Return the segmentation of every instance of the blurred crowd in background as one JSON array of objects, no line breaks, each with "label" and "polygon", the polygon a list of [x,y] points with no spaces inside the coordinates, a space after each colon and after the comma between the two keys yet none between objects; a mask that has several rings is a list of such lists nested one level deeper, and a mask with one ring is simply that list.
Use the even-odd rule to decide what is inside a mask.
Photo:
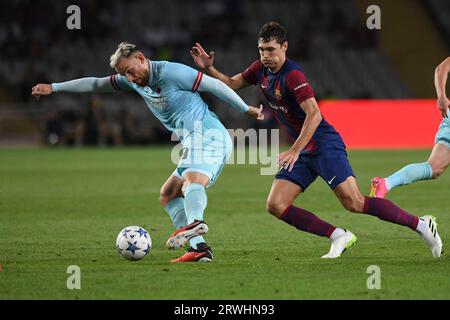
[{"label": "blurred crowd in background", "polygon": [[[262,24],[274,19],[287,27],[289,43],[288,57],[302,64],[319,100],[326,98],[350,99],[361,98],[414,98],[418,95],[402,81],[392,61],[380,45],[380,31],[365,28],[367,15],[356,0],[327,1],[323,0],[270,1],[264,0],[153,1],[135,0],[119,1],[81,0],[71,3],[67,1],[29,1],[9,0],[0,11],[0,143],[38,142],[50,145],[110,145],[162,143],[170,140],[170,135],[153,116],[139,97],[132,93],[92,94],[70,94],[60,93],[34,101],[30,94],[32,86],[38,83],[58,82],[88,76],[105,76],[115,73],[109,67],[109,58],[119,42],[126,40],[137,44],[149,59],[176,61],[195,67],[189,53],[190,47],[197,41],[208,51],[215,51],[217,68],[227,74],[233,75],[242,71],[258,57],[257,34]],[[228,128],[269,128],[277,127],[270,111],[266,110],[265,123],[256,123],[250,119],[240,116],[228,106],[214,97],[206,94],[202,95]],[[419,5],[429,18],[448,53],[450,1],[411,0]],[[81,8],[81,30],[66,29],[67,7],[75,3]],[[266,104],[257,87],[238,92],[249,105]]]}]

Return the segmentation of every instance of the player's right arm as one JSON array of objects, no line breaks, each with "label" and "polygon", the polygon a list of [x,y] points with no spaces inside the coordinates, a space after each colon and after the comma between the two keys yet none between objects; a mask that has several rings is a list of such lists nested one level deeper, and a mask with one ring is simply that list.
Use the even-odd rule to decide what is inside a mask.
[{"label": "player's right arm", "polygon": [[222,73],[213,66],[214,58],[214,53],[212,50],[209,55],[208,55],[200,44],[198,42],[190,51],[192,57],[195,63],[203,72],[212,77],[220,80],[232,89],[236,91],[240,89],[244,88],[250,85],[244,78],[241,73],[238,74],[232,77],[230,77]]},{"label": "player's right arm", "polygon": [[439,66],[435,69],[435,77],[434,81],[438,100],[438,107],[443,117],[445,118],[447,117],[447,113],[450,108],[450,102],[446,95],[446,85],[448,74],[450,71],[450,57],[441,62]]},{"label": "player's right arm", "polygon": [[90,77],[77,79],[59,83],[45,84],[42,83],[38,84],[32,88],[32,95],[38,100],[40,96],[49,95],[54,92],[75,92],[79,93],[90,92],[111,92],[122,89],[125,90],[131,90],[131,88],[128,81],[119,75],[110,76],[101,78]]}]

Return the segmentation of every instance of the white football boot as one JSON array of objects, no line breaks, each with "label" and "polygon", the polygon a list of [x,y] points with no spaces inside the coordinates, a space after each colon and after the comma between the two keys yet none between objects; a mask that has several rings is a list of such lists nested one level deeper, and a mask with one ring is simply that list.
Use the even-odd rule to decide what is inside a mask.
[{"label": "white football boot", "polygon": [[329,253],[322,256],[321,258],[328,259],[332,259],[340,257],[342,253],[346,250],[350,248],[357,242],[357,238],[354,234],[347,230],[345,230],[345,233],[337,238],[333,241],[332,242],[331,247]]},{"label": "white football boot", "polygon": [[437,225],[436,218],[430,215],[426,215],[419,218],[426,223],[426,228],[424,232],[419,233],[427,244],[431,250],[433,257],[437,258],[441,256],[443,244],[437,230]]}]

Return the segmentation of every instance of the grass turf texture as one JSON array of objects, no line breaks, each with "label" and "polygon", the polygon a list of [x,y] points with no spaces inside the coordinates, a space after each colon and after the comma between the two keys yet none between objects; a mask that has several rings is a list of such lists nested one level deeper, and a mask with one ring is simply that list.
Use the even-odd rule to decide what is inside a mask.
[{"label": "grass turf texture", "polygon": [[[86,149],[76,150],[0,149],[0,299],[450,299],[449,257],[445,254],[439,259],[433,259],[430,250],[418,235],[407,228],[384,222],[372,216],[352,214],[345,211],[320,177],[295,203],[309,210],[333,224],[348,228],[358,236],[358,243],[338,260],[323,260],[319,257],[329,251],[329,240],[301,232],[266,213],[264,205],[274,176],[261,176],[257,165],[227,165],[219,180],[208,192],[208,205],[205,216],[210,228],[207,239],[214,251],[215,262],[207,264],[169,264],[170,260],[183,254],[185,250],[171,251],[165,250],[165,241],[173,230],[170,220],[158,202],[159,189],[175,167],[170,160],[170,148],[151,147],[143,149]],[[450,216],[448,207],[450,176],[447,171],[439,180],[422,182],[394,190],[389,198],[408,211],[418,215],[431,214],[437,217],[444,246],[450,242]],[[423,162],[430,151],[352,151],[349,156],[363,193],[368,194],[370,177],[377,175],[384,176],[411,162]],[[152,235],[153,249],[145,259],[135,262],[126,261],[115,250],[115,237],[123,227],[134,224],[144,226]],[[66,286],[68,265],[78,265],[81,269],[81,290],[68,290]],[[378,265],[381,269],[381,290],[369,290],[366,285],[369,265]]]}]

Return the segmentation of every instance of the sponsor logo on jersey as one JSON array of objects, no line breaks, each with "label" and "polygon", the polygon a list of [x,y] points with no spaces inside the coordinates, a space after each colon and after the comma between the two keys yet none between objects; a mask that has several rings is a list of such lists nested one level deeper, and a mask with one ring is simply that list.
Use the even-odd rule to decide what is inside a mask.
[{"label": "sponsor logo on jersey", "polygon": [[284,113],[287,114],[288,112],[288,108],[286,106],[282,106],[276,105],[270,102],[269,103],[270,107],[275,110],[280,110]]},{"label": "sponsor logo on jersey", "polygon": [[157,109],[164,109],[167,105],[167,99],[164,97],[158,97],[150,96],[152,97],[148,97],[148,99],[150,102],[152,107],[156,108]]},{"label": "sponsor logo on jersey", "polygon": [[309,83],[305,83],[301,84],[294,88],[294,92],[295,91],[299,89],[309,85]]}]

